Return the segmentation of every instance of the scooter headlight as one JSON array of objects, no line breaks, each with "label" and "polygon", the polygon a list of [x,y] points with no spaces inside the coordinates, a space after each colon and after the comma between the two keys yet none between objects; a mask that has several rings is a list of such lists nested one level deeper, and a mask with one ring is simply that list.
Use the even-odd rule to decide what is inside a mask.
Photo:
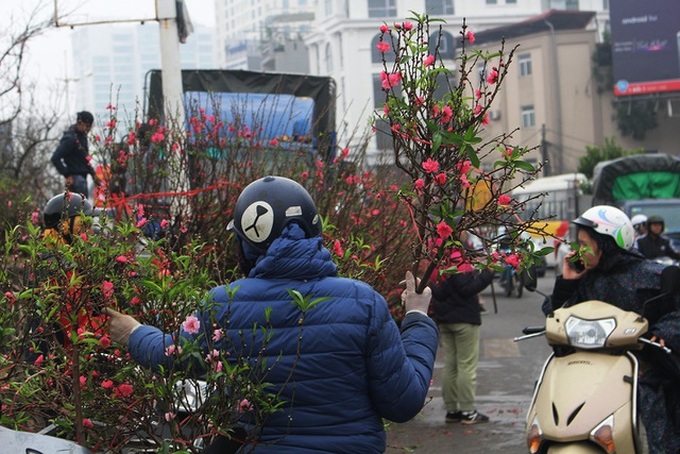
[{"label": "scooter headlight", "polygon": [[527,445],[529,452],[533,454],[538,452],[540,448],[541,444],[543,440],[543,433],[538,422],[538,418],[534,417],[527,434]]},{"label": "scooter headlight", "polygon": [[612,318],[593,320],[586,320],[574,316],[570,316],[565,323],[565,330],[571,346],[586,349],[594,349],[604,347],[608,336],[612,333],[616,326],[616,320]]},{"label": "scooter headlight", "polygon": [[590,439],[604,449],[607,454],[614,454],[616,450],[613,437],[614,429],[614,415],[611,415],[603,421],[590,432]]}]

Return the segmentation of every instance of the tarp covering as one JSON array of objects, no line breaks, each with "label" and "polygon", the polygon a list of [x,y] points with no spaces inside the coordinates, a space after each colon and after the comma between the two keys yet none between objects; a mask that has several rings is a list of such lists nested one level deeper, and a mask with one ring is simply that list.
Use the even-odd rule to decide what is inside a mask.
[{"label": "tarp covering", "polygon": [[606,204],[613,204],[625,200],[673,198],[680,198],[680,161],[678,157],[660,153],[658,154],[648,154],[634,155],[598,163],[595,167],[593,177],[593,205]]},{"label": "tarp covering", "polygon": [[[335,116],[336,86],[334,80],[330,77],[290,74],[258,72],[241,70],[182,70],[183,92],[241,93],[284,94],[312,98],[314,102],[313,122],[312,126],[314,139],[318,141],[318,150],[322,153],[331,154],[335,136]],[[151,70],[150,74],[149,93],[149,103],[147,113],[149,118],[163,118],[163,102],[162,79],[160,70]]]}]

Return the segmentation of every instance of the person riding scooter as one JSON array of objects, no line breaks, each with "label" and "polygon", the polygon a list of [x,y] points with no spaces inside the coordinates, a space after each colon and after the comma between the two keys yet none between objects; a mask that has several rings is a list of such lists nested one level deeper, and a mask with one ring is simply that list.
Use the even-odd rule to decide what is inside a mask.
[{"label": "person riding scooter", "polygon": [[656,259],[662,257],[668,257],[674,260],[680,260],[680,254],[672,247],[670,240],[663,235],[665,228],[664,218],[658,215],[648,216],[647,223],[647,234],[637,240],[637,246],[640,252],[648,259]]},{"label": "person riding scooter", "polygon": [[[570,306],[589,300],[606,301],[622,309],[642,314],[645,301],[661,293],[661,274],[664,266],[648,260],[632,248],[634,237],[634,230],[631,221],[622,211],[614,207],[603,205],[590,208],[572,222],[576,225],[579,249],[566,256],[563,261],[563,274],[556,279],[551,302],[544,303],[543,311],[547,315],[557,308]],[[680,453],[680,406],[677,394],[667,382],[663,372],[652,365],[644,365],[639,382],[639,406],[642,420],[646,428],[650,453]],[[677,310],[662,317],[650,327],[651,339],[680,352],[680,315]]]}]

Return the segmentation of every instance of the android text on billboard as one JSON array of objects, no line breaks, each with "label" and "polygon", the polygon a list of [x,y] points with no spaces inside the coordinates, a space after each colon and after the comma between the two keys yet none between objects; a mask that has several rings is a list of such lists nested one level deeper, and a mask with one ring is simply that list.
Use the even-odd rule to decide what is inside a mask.
[{"label": "android text on billboard", "polygon": [[618,96],[642,95],[666,92],[680,91],[680,0],[617,0],[610,3],[611,34],[614,78],[615,82],[614,93]]}]

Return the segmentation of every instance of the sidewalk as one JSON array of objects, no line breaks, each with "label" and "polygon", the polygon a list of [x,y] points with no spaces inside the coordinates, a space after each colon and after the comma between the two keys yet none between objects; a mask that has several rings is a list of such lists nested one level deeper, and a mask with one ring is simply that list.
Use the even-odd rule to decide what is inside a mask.
[{"label": "sidewalk", "polygon": [[[443,369],[444,351],[439,348],[428,402],[418,416],[404,424],[390,423],[387,433],[387,454],[415,453],[420,454],[439,454],[444,453],[467,454],[486,452],[509,454],[524,454],[528,452],[525,442],[525,419],[533,390],[533,385],[549,352],[549,348],[543,338],[519,343],[513,341],[524,326],[537,325],[545,321],[540,309],[542,297],[527,292],[522,298],[498,298],[498,313],[494,313],[493,301],[488,293],[483,293],[489,314],[482,317],[480,354],[477,382],[477,410],[491,417],[488,423],[469,425],[445,422],[444,417],[446,412],[441,394],[441,376]],[[545,286],[552,284],[547,281],[540,283]]]}]

